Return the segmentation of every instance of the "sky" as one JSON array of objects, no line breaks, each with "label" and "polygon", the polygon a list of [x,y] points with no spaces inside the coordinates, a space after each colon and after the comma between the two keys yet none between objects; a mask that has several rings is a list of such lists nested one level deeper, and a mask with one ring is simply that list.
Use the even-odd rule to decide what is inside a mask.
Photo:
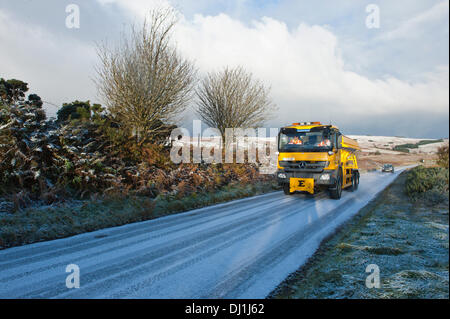
[{"label": "sky", "polygon": [[[180,19],[173,35],[173,41],[180,53],[195,63],[200,78],[208,72],[220,70],[227,66],[243,66],[271,88],[271,96],[277,107],[265,127],[280,127],[294,122],[315,121],[335,124],[346,134],[397,136],[424,138],[437,138],[448,137],[449,127],[449,0],[318,0],[314,1],[298,0],[71,0],[0,0],[0,78],[16,78],[29,83],[30,93],[37,93],[45,102],[46,113],[51,117],[62,104],[76,99],[104,103],[98,95],[94,81],[96,77],[95,68],[98,63],[96,45],[105,42],[114,45],[131,24],[139,25],[154,6],[172,6],[178,11]],[[67,5],[76,4],[79,9],[79,28],[66,28],[66,18],[72,12],[66,12]],[[194,111],[195,103],[193,99],[179,124],[190,129],[193,120],[198,118]],[[379,13],[376,27],[368,27],[367,21],[374,22],[375,12]]]}]

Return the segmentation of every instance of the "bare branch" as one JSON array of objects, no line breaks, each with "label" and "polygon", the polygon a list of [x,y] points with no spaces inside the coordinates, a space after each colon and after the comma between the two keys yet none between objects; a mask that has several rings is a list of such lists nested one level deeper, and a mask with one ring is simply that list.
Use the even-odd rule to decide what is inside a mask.
[{"label": "bare branch", "polygon": [[259,80],[255,80],[252,74],[245,71],[241,66],[233,69],[225,68],[223,71],[215,73],[209,73],[202,81],[196,93],[198,99],[197,104],[197,112],[203,121],[210,126],[218,129],[224,138],[226,128],[243,128],[256,127],[261,125],[269,118],[270,114],[276,107],[272,102],[269,96],[270,89],[265,87]]},{"label": "bare branch", "polygon": [[165,128],[165,124],[172,124],[180,117],[192,95],[196,72],[192,63],[182,57],[171,44],[171,33],[177,21],[175,13],[171,8],[160,8],[150,12],[149,19],[145,21],[140,29],[131,28],[131,37],[123,36],[121,44],[118,48],[112,49],[104,45],[98,46],[98,55],[101,63],[97,68],[97,78],[96,83],[100,94],[103,98],[110,113],[120,123],[122,127],[137,135],[139,140],[145,139]]}]

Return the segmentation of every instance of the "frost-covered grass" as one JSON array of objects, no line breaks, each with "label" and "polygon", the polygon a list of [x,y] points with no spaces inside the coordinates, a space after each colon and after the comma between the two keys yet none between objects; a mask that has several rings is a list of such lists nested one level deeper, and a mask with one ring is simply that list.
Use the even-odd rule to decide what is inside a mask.
[{"label": "frost-covered grass", "polygon": [[193,193],[184,196],[174,195],[160,195],[154,199],[141,196],[132,196],[82,201],[76,201],[64,204],[23,209],[13,213],[0,213],[0,249],[41,241],[56,239],[110,227],[157,218],[163,216],[232,200],[269,192],[279,189],[275,181],[260,182],[243,186],[239,184],[231,184],[213,192]]},{"label": "frost-covered grass", "polygon": [[[449,248],[448,191],[446,201],[437,202],[431,207],[412,200],[405,192],[405,185],[408,174],[405,172],[372,202],[362,210],[333,236],[323,242],[316,254],[302,267],[290,276],[269,295],[270,298],[449,298]],[[364,271],[369,264],[379,265],[380,273],[381,287],[369,289],[365,284],[366,278],[369,274]]]}]

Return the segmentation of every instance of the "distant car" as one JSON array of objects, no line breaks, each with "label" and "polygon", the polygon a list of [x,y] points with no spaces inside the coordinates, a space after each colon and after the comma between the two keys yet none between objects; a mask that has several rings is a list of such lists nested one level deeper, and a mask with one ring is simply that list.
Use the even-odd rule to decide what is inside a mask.
[{"label": "distant car", "polygon": [[394,166],[391,164],[384,164],[382,167],[381,171],[384,172],[389,172],[394,173]]}]

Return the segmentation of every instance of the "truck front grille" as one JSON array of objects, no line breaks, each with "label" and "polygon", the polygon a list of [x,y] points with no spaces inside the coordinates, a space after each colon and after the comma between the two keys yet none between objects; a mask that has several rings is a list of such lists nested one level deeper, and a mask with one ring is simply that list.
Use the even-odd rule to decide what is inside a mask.
[{"label": "truck front grille", "polygon": [[319,173],[323,171],[324,168],[328,166],[328,162],[326,161],[280,161],[279,164],[282,168],[283,167],[286,172],[292,171],[293,172],[315,172]]}]

